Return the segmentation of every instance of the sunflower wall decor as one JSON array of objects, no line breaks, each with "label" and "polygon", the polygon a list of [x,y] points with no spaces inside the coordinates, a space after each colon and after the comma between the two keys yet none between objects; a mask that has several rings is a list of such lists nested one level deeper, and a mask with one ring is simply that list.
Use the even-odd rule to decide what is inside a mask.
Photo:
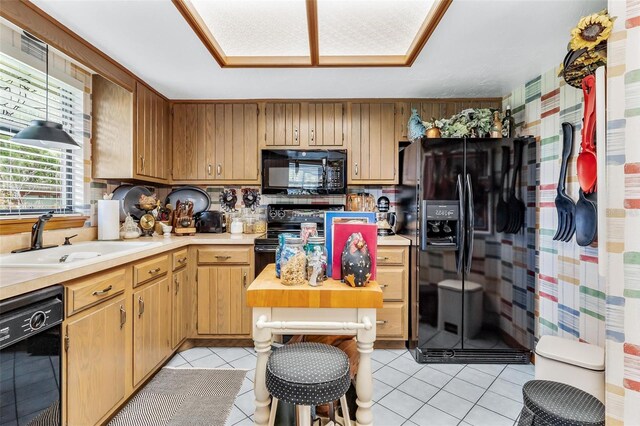
[{"label": "sunflower wall decor", "polygon": [[581,18],[576,27],[571,30],[571,39],[568,45],[568,52],[560,66],[560,70],[558,76],[562,76],[569,85],[576,88],[581,88],[582,79],[587,75],[593,74],[598,67],[606,65],[606,52],[607,40],[610,36],[615,18],[610,16],[606,10],[601,11]]}]

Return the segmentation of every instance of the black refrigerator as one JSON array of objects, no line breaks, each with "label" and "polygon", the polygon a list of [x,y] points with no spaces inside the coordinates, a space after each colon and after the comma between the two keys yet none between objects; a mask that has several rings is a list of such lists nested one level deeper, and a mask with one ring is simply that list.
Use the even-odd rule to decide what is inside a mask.
[{"label": "black refrigerator", "polygon": [[[503,289],[511,290],[511,283],[503,282],[503,270],[509,269],[508,260],[501,258],[500,246],[506,238],[522,236],[526,231],[527,207],[524,198],[526,194],[518,192],[527,178],[515,172],[517,162],[527,144],[527,140],[470,138],[423,139],[414,142],[402,150],[400,156],[401,178],[397,203],[398,233],[412,240],[410,260],[411,277],[410,292],[410,347],[415,350],[416,361],[424,363],[529,363],[530,349],[515,342],[501,326],[505,319],[500,306],[509,297],[502,294]],[[499,196],[509,201],[510,191],[524,204],[524,210],[517,211],[519,222],[511,224],[511,235],[506,237],[495,230],[494,219]],[[501,180],[501,169],[507,165],[511,171]],[[502,156],[508,164],[500,166]]]}]

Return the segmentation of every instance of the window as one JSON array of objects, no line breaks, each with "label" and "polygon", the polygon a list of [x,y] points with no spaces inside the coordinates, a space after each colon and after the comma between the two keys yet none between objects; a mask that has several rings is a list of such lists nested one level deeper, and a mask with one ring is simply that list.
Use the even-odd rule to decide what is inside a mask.
[{"label": "window", "polygon": [[[0,214],[5,215],[27,214],[53,210],[59,213],[73,213],[84,205],[84,174],[83,149],[69,150],[35,148],[10,141],[11,137],[35,119],[45,120],[45,73],[5,53],[4,48],[0,56]],[[85,94],[82,89],[49,75],[49,96],[48,119],[62,124],[64,129],[82,146],[84,142],[85,116],[84,111]],[[44,54],[39,45],[27,36],[21,34],[21,55],[27,55],[31,63],[41,64],[44,70]],[[71,64],[50,50],[50,64],[65,61],[67,66]]]}]

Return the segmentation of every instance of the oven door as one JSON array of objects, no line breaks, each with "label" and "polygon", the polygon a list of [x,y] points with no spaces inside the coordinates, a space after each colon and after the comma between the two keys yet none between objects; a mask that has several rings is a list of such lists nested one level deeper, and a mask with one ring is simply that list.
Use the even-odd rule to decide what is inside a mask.
[{"label": "oven door", "polygon": [[262,245],[256,244],[254,247],[255,259],[254,257],[255,269],[255,276],[257,277],[263,270],[266,266],[270,264],[275,263],[275,254],[277,245]]},{"label": "oven door", "polygon": [[319,194],[346,194],[345,168],[346,162],[346,151],[308,150],[304,151],[282,150],[262,150],[262,194],[279,194],[296,195]]}]

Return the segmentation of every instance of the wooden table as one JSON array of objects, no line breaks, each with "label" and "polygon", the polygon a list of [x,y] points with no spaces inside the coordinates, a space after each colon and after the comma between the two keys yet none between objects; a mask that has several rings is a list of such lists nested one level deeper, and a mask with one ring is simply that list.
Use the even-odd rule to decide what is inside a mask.
[{"label": "wooden table", "polygon": [[[371,359],[376,333],[376,309],[382,307],[383,294],[377,283],[373,281],[363,288],[352,288],[345,284],[334,280],[326,280],[321,287],[312,287],[308,285],[292,286],[284,286],[275,276],[275,264],[267,266],[247,289],[247,303],[253,310],[253,337],[257,358],[257,364],[254,384],[255,400],[255,409],[254,420],[256,425],[268,425],[270,398],[265,382],[266,366],[271,350],[272,338],[273,334],[346,335],[356,335],[359,356],[359,365],[356,377],[356,385],[357,399],[356,424],[362,426],[373,425],[373,417],[371,409],[373,385]],[[305,408],[303,416],[309,412]]]}]

